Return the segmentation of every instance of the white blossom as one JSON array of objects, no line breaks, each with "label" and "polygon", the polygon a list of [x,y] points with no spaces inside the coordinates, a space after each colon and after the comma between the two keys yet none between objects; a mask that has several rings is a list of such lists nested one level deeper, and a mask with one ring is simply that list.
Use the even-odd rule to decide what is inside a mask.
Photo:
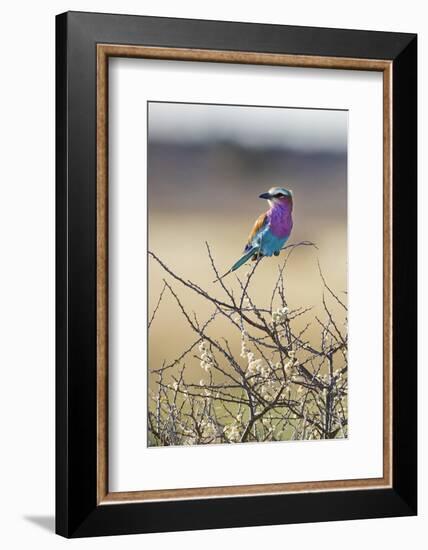
[{"label": "white blossom", "polygon": [[263,366],[260,370],[260,373],[262,377],[267,378],[269,376],[270,372],[269,368],[267,366]]},{"label": "white blossom", "polygon": [[206,371],[207,373],[211,367],[211,364],[207,362],[203,361],[201,361],[200,365],[202,369]]},{"label": "white blossom", "polygon": [[202,340],[198,347],[199,350],[202,354],[205,351],[206,347],[205,341],[203,340]]},{"label": "white blossom", "polygon": [[231,442],[235,442],[239,441],[240,437],[239,430],[235,423],[227,426],[225,426],[223,430],[227,437]]},{"label": "white blossom", "polygon": [[279,324],[285,321],[286,320],[289,309],[285,306],[281,308],[279,308],[273,312],[272,316],[272,320],[273,324]]},{"label": "white blossom", "polygon": [[[251,360],[248,365],[247,372],[250,374],[255,374],[260,371],[261,365],[262,365],[262,361],[261,359],[257,359],[255,360]],[[252,354],[253,356],[255,355],[253,354]]]}]

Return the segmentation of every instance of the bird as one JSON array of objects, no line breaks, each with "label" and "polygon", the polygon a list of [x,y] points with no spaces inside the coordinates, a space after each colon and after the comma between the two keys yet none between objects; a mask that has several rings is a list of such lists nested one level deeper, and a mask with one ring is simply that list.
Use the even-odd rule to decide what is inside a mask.
[{"label": "bird", "polygon": [[221,280],[226,276],[235,271],[251,259],[255,261],[263,257],[278,256],[285,243],[286,243],[291,233],[293,225],[292,215],[293,205],[293,192],[283,187],[272,187],[268,191],[259,195],[259,198],[267,200],[270,208],[258,217],[250,233],[241,257],[236,261],[228,271],[214,282]]}]

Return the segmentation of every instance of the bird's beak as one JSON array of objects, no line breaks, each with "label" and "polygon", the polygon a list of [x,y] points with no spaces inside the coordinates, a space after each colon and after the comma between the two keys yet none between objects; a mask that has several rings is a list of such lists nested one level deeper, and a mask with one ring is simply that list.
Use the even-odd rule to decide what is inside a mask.
[{"label": "bird's beak", "polygon": [[268,192],[266,192],[261,194],[260,193],[259,198],[264,199],[271,199],[272,197],[270,193]]}]

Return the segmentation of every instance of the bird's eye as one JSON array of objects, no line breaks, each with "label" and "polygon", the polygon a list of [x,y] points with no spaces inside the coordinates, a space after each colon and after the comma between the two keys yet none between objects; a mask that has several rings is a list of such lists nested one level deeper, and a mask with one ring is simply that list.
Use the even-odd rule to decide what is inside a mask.
[{"label": "bird's eye", "polygon": [[280,193],[279,193],[275,195],[275,198],[280,198],[285,196],[284,194]]}]

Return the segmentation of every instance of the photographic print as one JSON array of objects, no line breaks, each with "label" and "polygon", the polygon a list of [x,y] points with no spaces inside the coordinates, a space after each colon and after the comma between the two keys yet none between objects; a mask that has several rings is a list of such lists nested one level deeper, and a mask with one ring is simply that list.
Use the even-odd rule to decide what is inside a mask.
[{"label": "photographic print", "polygon": [[148,443],[149,447],[342,439],[348,437],[347,292],[347,149],[348,111],[342,110],[157,102],[148,102],[148,143],[147,160],[148,180]]},{"label": "photographic print", "polygon": [[56,531],[65,538],[408,516],[417,514],[417,443],[416,424],[417,371],[416,350],[416,209],[417,203],[416,144],[417,36],[413,34],[135,16],[68,12],[56,17],[56,456]]}]

